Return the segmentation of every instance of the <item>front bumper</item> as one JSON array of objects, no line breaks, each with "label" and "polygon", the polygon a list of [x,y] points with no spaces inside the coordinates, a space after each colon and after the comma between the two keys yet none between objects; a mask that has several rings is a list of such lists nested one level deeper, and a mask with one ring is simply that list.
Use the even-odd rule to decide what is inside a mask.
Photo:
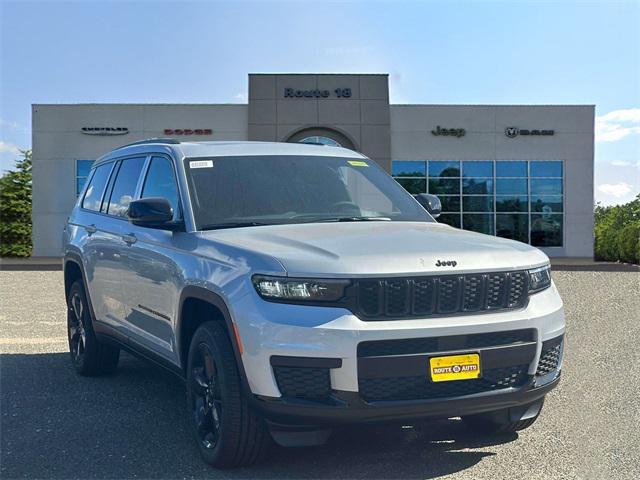
[{"label": "front bumper", "polygon": [[[282,397],[272,362],[272,357],[293,357],[339,361],[339,365],[329,367],[327,380],[331,391],[359,394],[362,386],[363,364],[358,352],[360,345],[370,342],[419,339],[449,339],[457,337],[526,330],[533,332],[528,347],[528,357],[518,363],[525,370],[517,374],[521,380],[515,386],[521,390],[525,385],[522,375],[533,378],[536,373],[544,342],[563,336],[565,328],[563,305],[554,284],[546,290],[531,296],[525,308],[513,311],[421,319],[365,322],[345,309],[272,303],[263,301],[254,291],[235,301],[232,315],[244,348],[242,360],[250,392],[259,398],[274,399]],[[470,351],[466,346],[445,344],[421,353],[449,352],[453,350]],[[408,365],[415,370],[414,375],[421,375],[420,368],[426,373],[426,363]]]},{"label": "front bumper", "polygon": [[526,405],[541,399],[558,384],[560,377],[559,373],[554,379],[542,386],[536,387],[532,377],[523,388],[512,388],[455,398],[441,398],[433,400],[366,402],[355,392],[334,391],[331,396],[331,402],[323,404],[292,399],[257,396],[251,396],[252,407],[273,424],[284,426],[304,426],[313,427],[357,423],[418,420],[424,418],[446,418],[470,415]]}]

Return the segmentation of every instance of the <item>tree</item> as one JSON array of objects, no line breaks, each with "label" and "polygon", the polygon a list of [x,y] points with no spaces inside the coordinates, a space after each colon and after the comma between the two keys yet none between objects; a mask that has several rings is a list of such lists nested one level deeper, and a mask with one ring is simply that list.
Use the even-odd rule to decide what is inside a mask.
[{"label": "tree", "polygon": [[595,207],[595,255],[597,260],[619,261],[633,263],[640,263],[640,194],[628,204],[605,207],[599,204]]},{"label": "tree", "polygon": [[20,151],[23,158],[16,160],[14,169],[6,172],[0,179],[0,256],[15,257],[27,257],[31,255],[32,247],[32,220],[31,216],[32,208],[32,154],[31,150]]}]

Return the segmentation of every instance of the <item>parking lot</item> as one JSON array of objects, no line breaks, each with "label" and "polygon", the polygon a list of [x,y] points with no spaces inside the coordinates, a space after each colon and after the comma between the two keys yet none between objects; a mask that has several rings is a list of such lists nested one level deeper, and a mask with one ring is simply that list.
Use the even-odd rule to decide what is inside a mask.
[{"label": "parking lot", "polygon": [[452,420],[417,424],[410,428],[395,426],[359,427],[338,431],[325,447],[291,450],[275,448],[267,462],[248,469],[217,471],[206,466],[198,456],[188,430],[183,385],[176,377],[125,354],[116,375],[104,378],[82,378],[74,374],[66,350],[65,310],[61,272],[21,271],[4,271],[0,273],[1,305],[0,315],[1,463],[0,478],[24,478],[82,479],[87,478],[307,478],[420,479],[445,477],[474,479],[531,478],[637,479],[640,472],[640,272],[557,271],[553,276],[565,300],[568,328],[568,342],[562,383],[548,398],[541,418],[532,428],[521,433],[486,439],[469,434],[460,421]]}]

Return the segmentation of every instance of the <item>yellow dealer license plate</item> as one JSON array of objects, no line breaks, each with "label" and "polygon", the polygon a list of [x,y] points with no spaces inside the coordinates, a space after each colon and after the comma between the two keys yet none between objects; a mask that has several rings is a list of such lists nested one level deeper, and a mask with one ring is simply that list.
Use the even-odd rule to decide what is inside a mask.
[{"label": "yellow dealer license plate", "polygon": [[429,358],[430,375],[433,382],[461,380],[480,378],[480,356],[476,353],[438,357]]}]

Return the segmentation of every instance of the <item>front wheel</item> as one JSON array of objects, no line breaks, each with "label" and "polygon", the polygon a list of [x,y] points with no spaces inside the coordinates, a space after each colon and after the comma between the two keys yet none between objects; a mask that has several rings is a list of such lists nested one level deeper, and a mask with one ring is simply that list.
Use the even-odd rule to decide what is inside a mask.
[{"label": "front wheel", "polygon": [[187,397],[194,435],[200,452],[204,460],[211,465],[220,468],[229,468],[253,464],[263,457],[270,443],[270,435],[264,421],[251,410],[245,396],[235,357],[226,330],[218,322],[206,322],[197,329],[191,342],[188,358],[187,385]]}]

